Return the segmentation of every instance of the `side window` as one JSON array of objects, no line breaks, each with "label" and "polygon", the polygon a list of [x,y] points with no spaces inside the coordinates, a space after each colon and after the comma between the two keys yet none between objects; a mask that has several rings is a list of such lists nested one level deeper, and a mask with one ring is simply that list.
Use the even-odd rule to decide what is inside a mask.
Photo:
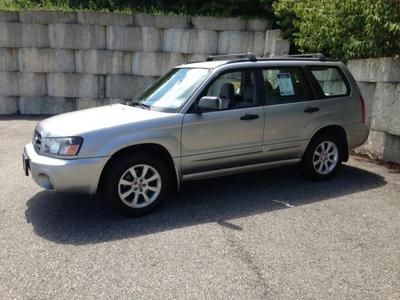
[{"label": "side window", "polygon": [[263,69],[263,75],[264,89],[266,104],[277,104],[302,101],[313,100],[313,94],[302,70],[299,68],[276,67],[276,68]]},{"label": "side window", "polygon": [[213,83],[211,84],[203,95],[215,97],[219,98],[221,102],[221,109],[232,109],[246,107],[250,107],[255,105],[255,100],[256,90],[255,77],[254,72],[250,71],[236,71],[223,74],[213,81]]},{"label": "side window", "polygon": [[242,75],[241,72],[232,72],[234,73],[230,73],[224,74],[217,78],[208,89],[207,92],[207,96],[219,96],[219,94],[223,85],[228,83],[233,85],[235,94],[240,94],[241,82]]},{"label": "side window", "polygon": [[344,77],[341,72],[337,67],[310,67],[311,72],[315,78],[319,85],[323,93],[327,97],[333,97],[344,96],[349,94],[349,88],[345,81]]}]

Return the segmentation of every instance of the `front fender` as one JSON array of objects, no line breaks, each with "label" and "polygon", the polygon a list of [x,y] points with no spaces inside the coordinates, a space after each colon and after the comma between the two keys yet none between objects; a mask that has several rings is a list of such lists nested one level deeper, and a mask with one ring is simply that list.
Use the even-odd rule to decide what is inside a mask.
[{"label": "front fender", "polygon": [[100,157],[111,156],[115,153],[124,148],[136,145],[145,144],[157,144],[165,148],[170,153],[171,157],[179,157],[181,153],[180,138],[181,134],[182,118],[178,119],[174,118],[166,118],[159,124],[154,124],[150,122],[139,124],[132,124],[113,127],[100,130],[88,133],[83,136],[84,140],[82,147],[79,154],[79,158]]}]

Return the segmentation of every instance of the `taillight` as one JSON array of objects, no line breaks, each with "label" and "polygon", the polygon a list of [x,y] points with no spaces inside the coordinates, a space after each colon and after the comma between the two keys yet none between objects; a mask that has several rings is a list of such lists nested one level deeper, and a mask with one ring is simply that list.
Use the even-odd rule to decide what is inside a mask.
[{"label": "taillight", "polygon": [[361,122],[365,124],[366,122],[366,106],[365,101],[362,95],[360,96],[361,108],[362,115],[361,120]]}]

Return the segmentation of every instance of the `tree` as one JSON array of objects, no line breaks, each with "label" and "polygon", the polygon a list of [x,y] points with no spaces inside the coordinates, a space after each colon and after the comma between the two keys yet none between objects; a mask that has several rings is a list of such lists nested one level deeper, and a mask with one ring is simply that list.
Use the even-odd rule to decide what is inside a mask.
[{"label": "tree", "polygon": [[304,52],[322,52],[336,58],[347,60],[353,58],[359,58],[389,56],[398,56],[400,52],[400,0],[280,0],[273,4],[275,14],[278,18],[277,24],[283,29],[286,37],[290,38],[299,49]]}]

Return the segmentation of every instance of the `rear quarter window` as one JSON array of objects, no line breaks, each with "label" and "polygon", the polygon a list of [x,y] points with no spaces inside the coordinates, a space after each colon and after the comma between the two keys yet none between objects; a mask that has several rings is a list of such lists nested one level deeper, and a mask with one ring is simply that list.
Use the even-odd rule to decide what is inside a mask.
[{"label": "rear quarter window", "polygon": [[335,97],[346,96],[350,94],[350,90],[349,85],[343,74],[341,70],[337,67],[311,66],[313,67],[309,67],[310,70],[321,90],[324,97]]}]

